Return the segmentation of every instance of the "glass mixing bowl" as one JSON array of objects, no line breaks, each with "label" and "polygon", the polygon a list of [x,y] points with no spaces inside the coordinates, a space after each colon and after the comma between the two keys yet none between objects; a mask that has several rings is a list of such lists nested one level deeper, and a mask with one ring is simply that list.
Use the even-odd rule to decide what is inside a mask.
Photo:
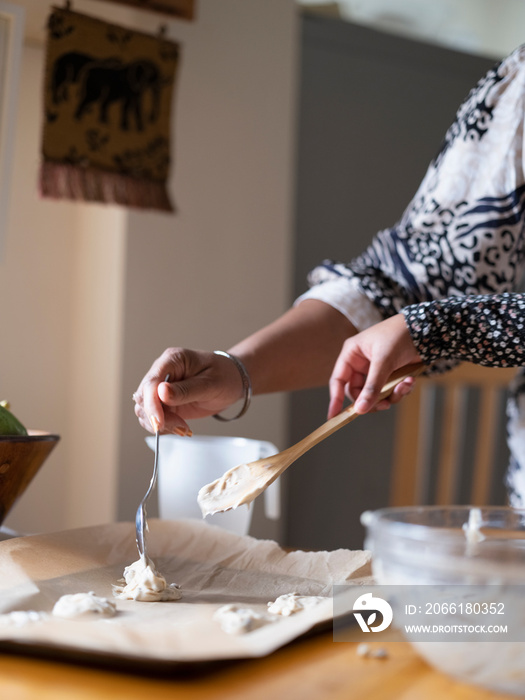
[{"label": "glass mixing bowl", "polygon": [[[495,690],[525,696],[525,511],[502,507],[473,507],[465,506],[443,507],[426,506],[422,507],[390,508],[364,513],[361,519],[366,528],[365,547],[371,551],[374,581],[383,586],[401,586],[407,593],[405,602],[414,603],[414,596],[419,595],[419,601],[429,598],[430,592],[436,601],[447,600],[447,589],[457,595],[458,589],[470,601],[474,595],[482,601],[505,600],[506,609],[512,616],[512,623],[524,631],[520,641],[514,636],[511,642],[505,635],[485,641],[456,637],[451,641],[422,641],[413,638],[401,627],[402,631],[420,655],[436,668],[461,680]],[[474,620],[459,614],[452,621],[458,624],[487,622],[487,618]]]},{"label": "glass mixing bowl", "polygon": [[525,584],[525,510],[497,507],[483,507],[455,506],[449,507],[425,506],[423,507],[389,508],[363,514],[361,519],[366,528],[365,548],[372,550],[374,576],[378,583],[457,584],[508,583]]}]

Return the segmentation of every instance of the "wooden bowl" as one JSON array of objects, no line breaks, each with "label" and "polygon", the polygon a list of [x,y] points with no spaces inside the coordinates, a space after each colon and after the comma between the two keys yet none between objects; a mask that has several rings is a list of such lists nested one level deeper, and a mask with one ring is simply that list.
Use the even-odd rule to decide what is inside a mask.
[{"label": "wooden bowl", "polygon": [[28,436],[0,436],[0,525],[16,501],[21,496],[59,440],[60,436],[41,431],[30,430]]}]

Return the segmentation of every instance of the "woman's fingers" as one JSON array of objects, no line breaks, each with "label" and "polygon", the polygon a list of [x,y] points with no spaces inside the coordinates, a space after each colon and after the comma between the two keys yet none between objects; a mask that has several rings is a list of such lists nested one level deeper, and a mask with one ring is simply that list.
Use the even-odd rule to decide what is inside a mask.
[{"label": "woman's fingers", "polygon": [[[143,379],[134,395],[136,403],[135,412],[142,427],[151,431],[150,419],[157,420],[161,431],[192,434],[185,420],[207,416],[220,412],[237,401],[243,394],[243,383],[237,367],[230,359],[211,352],[189,350],[180,348],[169,348],[157,359]],[[163,381],[169,373],[169,382]]]},{"label": "woman's fingers", "polygon": [[[172,433],[187,436],[191,436],[192,432],[185,420],[175,411],[165,405],[163,408],[163,420],[161,425],[159,422],[159,431],[162,433]],[[139,403],[135,403],[135,413],[141,426],[150,432],[153,432],[152,421],[149,415]]]},{"label": "woman's fingers", "polygon": [[341,411],[346,396],[354,400],[361,391],[364,384],[369,367],[369,362],[367,357],[362,354],[359,344],[354,341],[359,336],[354,336],[346,340],[334,366],[329,382],[330,401],[328,412],[328,418],[335,416]]},{"label": "woman's fingers", "polygon": [[329,418],[342,409],[345,394],[353,399],[356,412],[360,414],[375,410],[382,410],[397,402],[411,390],[414,380],[406,380],[398,385],[388,399],[379,401],[382,388],[393,371],[411,362],[419,361],[419,356],[413,344],[402,314],[397,315],[371,327],[346,340],[334,366],[329,385],[330,391]]},{"label": "woman's fingers", "polygon": [[363,387],[355,400],[354,408],[358,414],[363,414],[368,412],[373,408],[380,410],[388,408],[389,404],[388,399],[385,399],[386,406],[383,401],[379,402],[381,391],[388,378],[391,369],[384,363],[373,363],[372,361]]}]

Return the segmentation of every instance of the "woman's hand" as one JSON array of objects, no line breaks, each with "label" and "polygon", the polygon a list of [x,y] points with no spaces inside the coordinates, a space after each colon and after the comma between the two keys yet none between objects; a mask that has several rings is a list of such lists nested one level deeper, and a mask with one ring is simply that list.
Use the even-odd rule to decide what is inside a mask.
[{"label": "woman's hand", "polygon": [[342,410],[345,395],[354,400],[356,412],[360,414],[366,413],[373,409],[382,410],[397,402],[411,390],[415,379],[411,377],[398,384],[389,398],[378,402],[380,391],[393,371],[405,365],[422,361],[414,345],[402,314],[396,315],[361,332],[345,341],[335,365],[329,382],[330,398],[328,417],[331,418]]},{"label": "woman's hand", "polygon": [[[152,431],[151,419],[157,419],[160,432],[170,432],[182,435],[191,435],[191,431],[185,420],[208,416],[220,412],[243,397],[243,385],[238,369],[230,359],[210,352],[190,350],[182,348],[168,348],[153,364],[141,382],[133,397],[136,403],[135,412],[141,425],[147,430]],[[169,382],[163,381],[169,373]]]}]

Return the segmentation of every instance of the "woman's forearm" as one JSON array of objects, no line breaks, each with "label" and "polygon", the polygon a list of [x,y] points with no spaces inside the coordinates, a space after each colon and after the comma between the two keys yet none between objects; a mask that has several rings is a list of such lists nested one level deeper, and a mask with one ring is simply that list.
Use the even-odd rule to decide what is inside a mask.
[{"label": "woman's forearm", "polygon": [[356,329],[344,315],[326,303],[314,299],[304,301],[291,309],[275,321],[232,347],[229,351],[241,359],[250,374],[254,394],[302,389],[327,384],[336,359],[346,338],[356,333]]}]

